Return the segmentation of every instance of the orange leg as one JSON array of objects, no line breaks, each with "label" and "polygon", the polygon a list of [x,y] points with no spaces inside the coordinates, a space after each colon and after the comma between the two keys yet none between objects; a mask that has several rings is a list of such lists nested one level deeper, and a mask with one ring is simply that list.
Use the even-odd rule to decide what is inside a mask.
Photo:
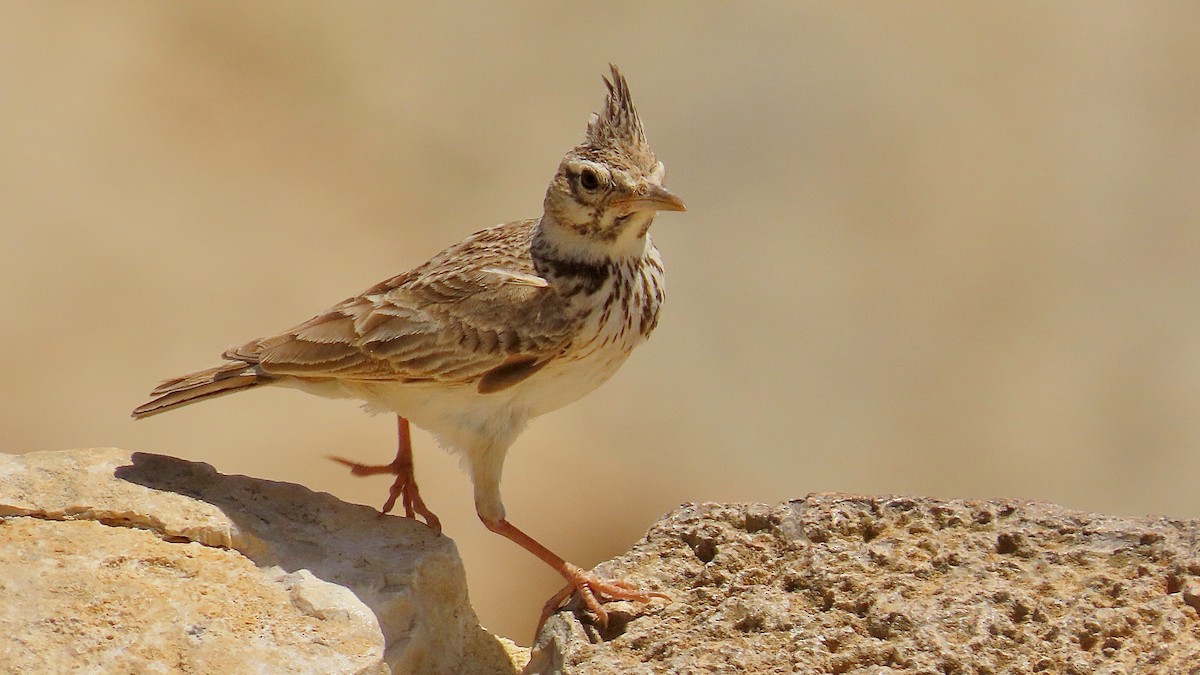
[{"label": "orange leg", "polygon": [[428,527],[439,533],[441,528],[439,519],[427,508],[422,499],[415,479],[409,423],[408,419],[398,416],[398,450],[395,458],[391,463],[383,465],[364,465],[334,455],[328,458],[351,468],[352,475],[365,476],[381,474],[395,474],[396,478],[389,491],[389,497],[381,509],[381,516],[391,511],[397,501],[401,499],[405,512],[405,517],[415,519],[417,513],[423,517]]},{"label": "orange leg", "polygon": [[565,560],[504,519],[496,521],[484,520],[484,524],[492,531],[502,535],[521,546],[549,565],[567,580],[567,585],[550,599],[543,608],[535,633],[539,633],[545,621],[558,609],[562,602],[574,593],[578,593],[587,608],[594,613],[601,625],[607,625],[608,614],[601,603],[616,600],[630,600],[647,603],[655,597],[670,601],[670,597],[661,593],[641,591],[627,582],[620,580],[610,581],[602,579]]}]

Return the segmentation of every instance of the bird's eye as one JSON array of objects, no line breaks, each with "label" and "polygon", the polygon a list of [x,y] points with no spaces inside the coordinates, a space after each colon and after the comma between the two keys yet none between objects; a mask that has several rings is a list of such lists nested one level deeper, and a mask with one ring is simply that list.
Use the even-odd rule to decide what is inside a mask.
[{"label": "bird's eye", "polygon": [[601,180],[598,174],[592,168],[584,168],[579,175],[579,184],[584,190],[591,191],[595,190],[600,187]]}]

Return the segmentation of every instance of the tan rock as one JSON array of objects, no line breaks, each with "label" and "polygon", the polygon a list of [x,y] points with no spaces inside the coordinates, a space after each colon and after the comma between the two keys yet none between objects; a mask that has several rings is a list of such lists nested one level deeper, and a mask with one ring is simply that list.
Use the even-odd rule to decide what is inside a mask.
[{"label": "tan rock", "polygon": [[779,505],[685,505],[659,521],[631,552],[599,567],[600,571],[670,594],[675,602],[665,606],[614,605],[609,628],[600,631],[578,610],[558,613],[542,630],[527,673],[673,673],[677,672],[830,673],[1187,673],[1200,669],[1200,522],[1149,518],[1117,518],[1069,511],[1049,504],[1014,501],[942,501],[918,498],[816,495]]},{"label": "tan rock", "polygon": [[370,673],[515,672],[508,651],[518,652],[481,629],[468,601],[463,568],[452,541],[406,519],[377,517],[376,511],[294,485],[220,474],[205,464],[112,448],[0,456],[0,663],[4,672],[60,672],[95,669],[105,672],[193,672]]}]

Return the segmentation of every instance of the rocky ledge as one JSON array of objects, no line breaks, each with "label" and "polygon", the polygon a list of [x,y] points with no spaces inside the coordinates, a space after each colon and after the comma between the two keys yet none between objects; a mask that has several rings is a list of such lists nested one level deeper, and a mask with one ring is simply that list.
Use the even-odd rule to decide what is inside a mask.
[{"label": "rocky ledge", "polygon": [[[668,594],[672,603],[610,603],[610,625],[599,629],[582,609],[571,605],[551,618],[539,635],[526,673],[1067,673],[1200,673],[1200,522],[1102,516],[1016,500],[964,501],[826,494],[780,504],[685,505],[660,520],[630,552],[599,567],[601,573]],[[521,649],[482,630],[469,604],[462,565],[452,541],[417,524],[293,485],[221,474],[204,464],[113,448],[0,456],[0,671],[11,672],[516,673],[526,662]]]},{"label": "rocky ledge", "polygon": [[775,505],[685,505],[659,521],[629,553],[600,566],[600,571],[672,595],[669,605],[612,605],[610,626],[599,630],[578,607],[552,617],[540,634],[527,673],[945,673],[1200,673],[1200,522],[1149,518],[1115,518],[1071,511],[1049,504],[1009,500],[964,501],[824,494]]},{"label": "rocky ledge", "polygon": [[524,660],[510,644],[484,632],[469,604],[463,567],[453,542],[410,520],[379,516],[373,508],[352,505],[296,485],[221,474],[206,464],[109,448],[0,456],[0,624],[0,671],[27,673],[73,672],[318,673],[513,673]]}]

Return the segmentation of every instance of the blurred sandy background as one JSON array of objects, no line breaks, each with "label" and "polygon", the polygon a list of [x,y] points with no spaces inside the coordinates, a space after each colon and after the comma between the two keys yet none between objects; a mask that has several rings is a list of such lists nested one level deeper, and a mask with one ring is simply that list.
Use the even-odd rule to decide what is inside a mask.
[{"label": "blurred sandy background", "polygon": [[[147,3],[6,3],[0,13],[0,330],[4,351],[0,451],[114,445],[210,462],[222,471],[295,482],[374,506],[384,498],[387,479],[353,479],[322,454],[385,462],[394,452],[394,421],[287,390],[245,393],[135,424],[127,414],[159,379],[212,364],[226,346],[282,329],[490,224],[538,214],[545,184],[604,96],[601,78],[610,59],[625,70],[655,148],[690,212],[660,216],[653,232],[669,266],[669,298],[660,329],[609,384],[583,401],[535,422],[510,453],[504,488],[510,518],[572,561],[589,566],[625,550],[661,513],[686,500],[783,500],[815,491],[1033,498],[1112,513],[1195,517],[1200,506],[1200,4],[1194,3],[534,3]],[[462,551],[484,624],[527,644],[540,605],[561,583],[547,567],[477,523],[466,476],[423,432],[415,438],[422,492]]]}]

